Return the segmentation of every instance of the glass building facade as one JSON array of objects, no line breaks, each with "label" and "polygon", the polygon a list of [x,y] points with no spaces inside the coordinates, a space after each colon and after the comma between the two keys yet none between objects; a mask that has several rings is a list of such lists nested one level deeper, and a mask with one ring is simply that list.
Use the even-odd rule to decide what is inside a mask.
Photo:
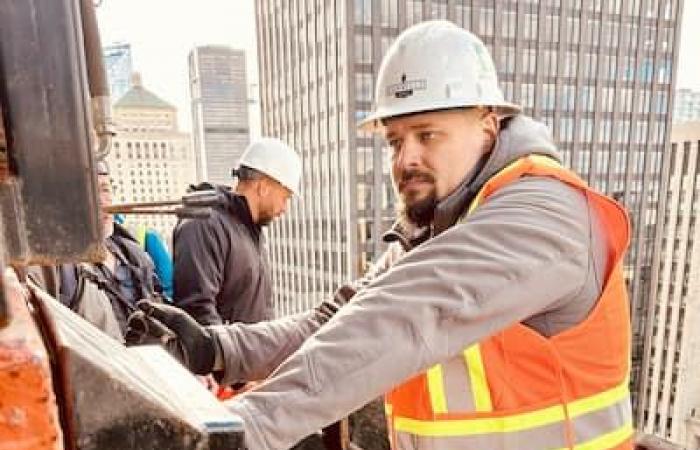
[{"label": "glass building facade", "polygon": [[118,101],[131,87],[131,80],[133,68],[131,49],[130,43],[117,43],[108,45],[103,48],[103,59],[110,89],[110,98],[113,103]]},{"label": "glass building facade", "polygon": [[689,89],[677,89],[674,101],[673,123],[680,123],[692,121],[700,121],[700,92],[693,91]]},{"label": "glass building facade", "polygon": [[657,283],[650,292],[651,306],[647,312],[648,324],[642,371],[638,416],[640,429],[691,449],[700,449],[700,432],[688,422],[700,417],[700,301],[700,228],[697,223],[700,204],[700,121],[674,124],[671,134],[671,145],[668,152],[670,165],[668,175],[664,180],[659,204],[661,249]]},{"label": "glass building facade", "polygon": [[201,46],[192,50],[189,55],[189,75],[192,115],[193,138],[195,154],[197,177],[199,181],[207,181],[218,184],[230,185],[232,181],[231,172],[250,140],[245,51],[221,46]]}]

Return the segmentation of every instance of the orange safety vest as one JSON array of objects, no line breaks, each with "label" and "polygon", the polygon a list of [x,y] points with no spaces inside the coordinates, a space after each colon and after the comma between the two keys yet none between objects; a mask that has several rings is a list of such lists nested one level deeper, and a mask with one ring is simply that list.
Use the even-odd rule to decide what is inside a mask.
[{"label": "orange safety vest", "polygon": [[582,191],[586,196],[590,205],[599,215],[611,247],[607,267],[611,268],[597,304],[584,321],[570,329],[548,338],[519,322],[466,349],[462,353],[401,384],[386,395],[386,409],[392,448],[404,450],[490,450],[513,449],[542,450],[574,449],[579,450],[632,449],[633,427],[628,387],[630,352],[630,324],[627,292],[623,276],[623,255],[629,243],[629,223],[625,211],[614,201],[592,190],[577,176],[548,157],[531,155],[515,161],[488,181],[471,204],[465,217],[487,200],[492,193],[523,176],[543,176],[556,178]]}]

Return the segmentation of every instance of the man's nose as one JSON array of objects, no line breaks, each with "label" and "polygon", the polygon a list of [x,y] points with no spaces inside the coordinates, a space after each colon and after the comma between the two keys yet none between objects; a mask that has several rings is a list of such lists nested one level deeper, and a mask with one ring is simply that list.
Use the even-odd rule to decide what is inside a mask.
[{"label": "man's nose", "polygon": [[399,156],[398,165],[401,169],[414,168],[419,166],[422,158],[422,146],[415,139],[407,138],[404,142]]}]

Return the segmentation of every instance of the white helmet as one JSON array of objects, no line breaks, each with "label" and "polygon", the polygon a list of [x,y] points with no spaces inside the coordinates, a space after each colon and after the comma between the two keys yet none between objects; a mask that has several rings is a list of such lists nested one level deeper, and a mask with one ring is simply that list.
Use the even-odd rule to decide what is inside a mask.
[{"label": "white helmet", "polygon": [[519,106],[506,102],[498,85],[496,69],[487,49],[478,37],[450,22],[441,20],[424,22],[411,27],[401,33],[387,51],[379,70],[376,87],[374,111],[357,125],[364,131],[376,131],[379,121],[391,117],[414,113],[461,107],[486,106],[495,108],[497,113],[504,116],[516,114],[521,110]]},{"label": "white helmet", "polygon": [[300,179],[301,179],[302,163],[298,154],[291,148],[279,139],[274,138],[264,137],[250,143],[239,160],[238,167],[244,166],[258,171],[274,179],[295,194],[298,194]]}]

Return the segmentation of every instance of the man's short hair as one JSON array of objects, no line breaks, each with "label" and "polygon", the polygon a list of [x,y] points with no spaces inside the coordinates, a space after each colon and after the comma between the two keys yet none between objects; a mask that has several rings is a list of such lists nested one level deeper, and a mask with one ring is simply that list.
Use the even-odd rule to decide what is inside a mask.
[{"label": "man's short hair", "polygon": [[237,168],[232,170],[232,175],[240,181],[250,181],[259,179],[265,175],[258,170],[245,166],[240,166]]}]

